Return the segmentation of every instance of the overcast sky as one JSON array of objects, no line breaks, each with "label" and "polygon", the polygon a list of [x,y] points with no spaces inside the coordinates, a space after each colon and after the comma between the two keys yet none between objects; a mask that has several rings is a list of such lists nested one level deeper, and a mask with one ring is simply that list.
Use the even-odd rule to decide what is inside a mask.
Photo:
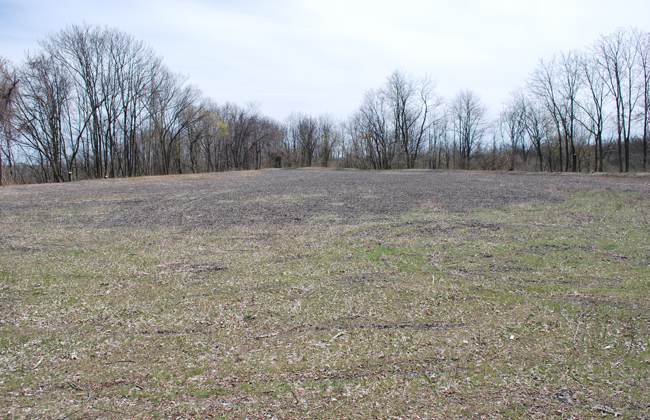
[{"label": "overcast sky", "polygon": [[265,114],[281,120],[294,110],[312,114],[329,113],[344,119],[358,107],[365,91],[380,86],[395,68],[419,77],[428,74],[437,82],[437,91],[448,99],[464,88],[475,90],[495,115],[512,90],[522,85],[539,60],[548,58],[554,53],[588,46],[602,34],[609,34],[619,27],[634,27],[649,31],[650,0],[403,0],[399,1],[363,0],[288,0],[272,1],[250,0],[217,1],[203,0],[0,0],[0,54],[19,64],[28,50],[38,50],[38,41],[74,23],[86,23],[118,28],[150,44],[171,69],[189,76],[190,81],[218,103],[229,101],[238,103],[257,102]]}]

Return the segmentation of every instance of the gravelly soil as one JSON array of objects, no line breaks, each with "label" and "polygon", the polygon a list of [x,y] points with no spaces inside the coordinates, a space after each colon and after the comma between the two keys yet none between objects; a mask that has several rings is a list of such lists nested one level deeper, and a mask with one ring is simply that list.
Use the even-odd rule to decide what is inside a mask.
[{"label": "gravelly soil", "polygon": [[650,200],[650,177],[645,175],[605,175],[447,171],[371,171],[308,169],[271,170],[162,177],[146,177],[127,180],[84,181],[71,184],[11,186],[0,189],[0,214],[46,211],[61,222],[98,227],[175,227],[193,229],[220,229],[246,225],[304,223],[318,216],[324,223],[347,223],[362,217],[374,218],[396,214],[424,205],[454,212],[483,207],[492,208],[524,203],[558,202],[574,191],[606,190],[638,192],[641,200]]}]

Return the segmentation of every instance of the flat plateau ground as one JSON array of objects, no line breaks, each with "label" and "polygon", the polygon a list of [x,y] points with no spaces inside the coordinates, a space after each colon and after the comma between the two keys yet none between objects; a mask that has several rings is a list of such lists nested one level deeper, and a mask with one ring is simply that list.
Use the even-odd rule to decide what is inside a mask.
[{"label": "flat plateau ground", "polygon": [[69,184],[12,186],[0,188],[0,405],[7,416],[18,418],[224,418],[389,418],[588,418],[621,414],[628,418],[650,418],[650,177],[644,175],[607,175],[437,171],[358,171],[315,168],[88,181]]}]

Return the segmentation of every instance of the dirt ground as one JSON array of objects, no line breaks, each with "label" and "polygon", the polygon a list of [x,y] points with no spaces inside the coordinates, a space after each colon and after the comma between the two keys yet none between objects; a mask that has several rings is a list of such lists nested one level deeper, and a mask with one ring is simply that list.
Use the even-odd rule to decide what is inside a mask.
[{"label": "dirt ground", "polygon": [[[214,230],[246,225],[301,223],[321,215],[331,216],[327,223],[354,223],[359,216],[377,218],[396,215],[413,208],[430,207],[453,211],[460,211],[478,208],[495,208],[524,203],[556,203],[575,191],[608,190],[620,192],[637,192],[643,200],[650,198],[650,177],[645,175],[515,173],[499,172],[433,171],[422,170],[385,172],[348,170],[294,169],[290,170],[270,170],[163,177],[146,177],[128,180],[87,181],[70,184],[49,184],[7,187],[0,191],[0,212],[46,211],[70,222],[88,227],[137,227],[142,228],[173,227]],[[90,206],[104,205],[103,211],[80,215],[74,214],[74,210]],[[56,214],[63,209],[69,210],[64,214]]]},{"label": "dirt ground", "polygon": [[71,184],[23,185],[0,189],[0,418],[247,418],[374,418],[445,419],[540,418],[575,419],[609,417],[650,419],[650,177],[645,174],[564,174],[461,171],[365,171],[310,168],[75,182]]}]

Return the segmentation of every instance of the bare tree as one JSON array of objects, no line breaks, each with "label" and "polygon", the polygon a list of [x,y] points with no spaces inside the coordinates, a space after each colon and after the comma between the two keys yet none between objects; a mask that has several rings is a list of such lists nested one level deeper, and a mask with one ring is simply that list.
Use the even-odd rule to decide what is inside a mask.
[{"label": "bare tree", "polygon": [[375,160],[371,160],[369,153],[371,149],[367,136],[363,128],[363,118],[360,111],[356,111],[343,126],[343,138],[341,144],[341,152],[343,156],[342,166],[347,167],[354,167],[364,169],[370,167],[377,169]]},{"label": "bare tree", "polygon": [[43,179],[47,181],[63,182],[70,179],[79,148],[80,140],[88,126],[91,115],[79,113],[72,100],[72,83],[67,72],[53,57],[42,54],[29,58],[20,75],[22,88],[17,105],[17,120],[21,133],[23,144],[36,153],[35,159],[39,162]]},{"label": "bare tree", "polygon": [[260,113],[256,104],[250,104],[244,108],[232,104],[228,104],[222,108],[221,117],[227,128],[227,138],[226,142],[227,156],[226,168],[240,169],[261,168],[262,154],[269,143],[280,137],[279,130],[276,124],[265,118]]},{"label": "bare tree", "polygon": [[102,114],[101,108],[106,98],[105,91],[102,87],[104,72],[107,41],[100,27],[85,25],[73,25],[53,35],[40,43],[44,53],[68,74],[70,89],[76,88],[77,101],[76,105],[81,113],[85,114],[84,120],[89,119],[90,123],[88,134],[89,146],[85,150],[92,153],[94,161],[94,176],[99,177],[106,175],[108,151],[103,136],[106,116]]},{"label": "bare tree", "polygon": [[389,169],[394,165],[396,158],[402,158],[406,168],[413,168],[435,121],[435,110],[442,102],[440,98],[435,95],[433,82],[426,76],[420,80],[396,70],[387,80],[385,85],[379,89],[366,92],[363,102],[353,119],[358,131],[365,141],[368,158],[375,169]]},{"label": "bare tree", "polygon": [[110,72],[109,73],[112,83],[104,83],[112,88],[112,92],[106,92],[107,96],[112,98],[108,105],[114,109],[115,117],[114,127],[120,132],[116,147],[121,147],[121,152],[115,149],[115,154],[120,157],[120,168],[118,175],[129,177],[136,175],[138,168],[139,149],[137,142],[137,134],[139,129],[148,117],[146,104],[151,91],[151,84],[157,80],[156,76],[162,69],[162,59],[156,55],[150,47],[128,35],[116,30],[112,30],[105,35],[109,38],[107,52]]},{"label": "bare tree", "polygon": [[451,103],[451,115],[453,130],[457,138],[461,156],[463,163],[463,167],[469,169],[471,154],[474,149],[481,140],[486,128],[486,122],[485,120],[487,109],[483,104],[477,94],[470,90],[461,90],[455,97]]},{"label": "bare tree", "polygon": [[427,149],[429,164],[428,162],[429,169],[436,169],[442,167],[442,161],[446,143],[447,145],[448,123],[448,118],[446,114],[442,114],[435,122],[432,126],[427,136],[428,146],[427,144]]},{"label": "bare tree", "polygon": [[394,71],[383,90],[384,94],[388,100],[392,115],[392,121],[395,142],[399,145],[406,161],[407,170],[413,168],[424,140],[434,121],[434,111],[441,104],[441,100],[435,96],[434,90],[435,84],[427,77],[417,81],[413,76],[403,74],[399,71]]},{"label": "bare tree", "polygon": [[643,150],[642,165],[643,171],[647,171],[647,156],[649,128],[650,122],[650,33],[636,30],[632,32],[635,38],[635,43],[639,60],[641,80],[640,86],[642,101],[642,109],[641,113],[642,131]]},{"label": "bare tree", "polygon": [[[546,108],[554,123],[557,137],[558,150],[559,170],[563,170],[562,130],[561,101],[557,86],[556,73],[557,71],[556,58],[555,56],[549,61],[540,60],[539,64],[532,74],[528,86],[530,90]],[[549,153],[549,160],[551,158]]]},{"label": "bare tree", "polygon": [[[618,145],[619,167],[619,172],[630,171],[629,158],[629,148],[631,133],[632,116],[637,103],[640,97],[636,80],[638,71],[637,63],[638,51],[632,43],[632,39],[629,33],[623,29],[619,29],[609,36],[601,36],[593,48],[595,58],[602,72],[602,76],[615,103],[616,123]],[[624,146],[624,157],[623,159],[622,142]]]},{"label": "bare tree", "polygon": [[223,147],[227,139],[228,132],[227,125],[222,119],[219,108],[216,104],[209,100],[205,100],[199,107],[199,111],[194,120],[186,126],[186,138],[185,145],[190,162],[189,166],[193,173],[205,171],[209,172],[215,170],[215,163],[218,159],[218,154],[215,152]]},{"label": "bare tree", "polygon": [[581,118],[578,118],[579,123],[594,137],[594,170],[598,172],[603,172],[603,136],[606,119],[606,114],[607,90],[603,79],[599,71],[597,62],[590,54],[582,54],[579,63],[581,75],[588,93],[582,99],[577,102],[578,107],[583,111]]},{"label": "bare tree", "polygon": [[200,92],[194,86],[184,86],[185,78],[165,69],[156,76],[160,79],[151,86],[155,89],[148,104],[148,111],[151,119],[150,128],[154,141],[158,144],[161,155],[161,168],[163,174],[170,174],[172,170],[172,163],[176,164],[176,172],[181,172],[182,168],[180,164],[178,150],[180,140],[185,129],[201,116],[200,108],[194,106],[200,96]]},{"label": "bare tree", "polygon": [[339,134],[336,129],[334,119],[330,116],[325,114],[318,117],[314,117],[300,113],[292,113],[285,123],[286,143],[289,150],[294,156],[296,163],[301,166],[312,166],[314,160],[318,158],[324,166],[327,166],[332,154],[334,148],[339,139]]},{"label": "bare tree", "polygon": [[[548,142],[552,130],[550,120],[543,106],[530,97],[523,97],[522,100],[525,101],[525,107],[524,122],[527,134],[530,141],[537,154],[539,166],[539,170],[543,172],[543,144]],[[549,170],[552,170],[549,153]]]},{"label": "bare tree", "polygon": [[[278,124],[262,116],[254,105],[244,108],[231,105],[203,109],[199,89],[187,85],[185,78],[167,69],[149,47],[118,30],[101,28],[84,24],[71,26],[50,36],[41,43],[42,50],[23,67],[30,83],[26,88],[28,95],[21,103],[21,142],[27,152],[26,156],[41,169],[42,179],[59,181],[77,171],[88,177],[112,177],[192,171],[261,168],[268,149],[278,150],[281,139]],[[327,156],[331,155],[337,136],[333,133],[328,137]],[[309,163],[316,152],[314,148],[306,154]]]},{"label": "bare tree", "polygon": [[397,149],[395,139],[391,132],[390,121],[391,115],[388,101],[381,91],[370,90],[365,94],[363,102],[360,108],[355,115],[353,122],[356,126],[360,136],[364,138],[368,157],[375,169],[390,169]]},{"label": "bare tree", "polygon": [[0,56],[0,186],[3,186],[3,155],[6,157],[10,172],[13,165],[13,147],[12,142],[14,138],[14,128],[13,124],[14,116],[14,106],[18,92],[18,79],[15,72],[11,69],[8,61]]},{"label": "bare tree", "polygon": [[[577,157],[575,142],[578,106],[577,102],[581,79],[579,55],[576,51],[568,54],[561,54],[559,59],[555,56],[549,61],[541,60],[534,72],[529,82],[529,88],[545,106],[554,123],[557,132],[559,166],[560,170],[569,171],[569,167],[573,171],[577,170]],[[563,148],[564,150],[564,168],[563,165]],[[564,148],[562,144],[564,140]]]},{"label": "bare tree", "polygon": [[521,91],[515,91],[511,94],[511,98],[505,109],[501,112],[500,119],[501,130],[510,141],[511,148],[510,171],[515,169],[516,154],[518,147],[522,147],[522,156],[525,164],[525,142],[526,126],[525,122],[527,110],[526,108],[527,104]]},{"label": "bare tree", "polygon": [[299,147],[301,151],[301,164],[304,166],[312,166],[312,162],[314,154],[317,148],[318,141],[320,136],[318,124],[317,120],[310,116],[303,115],[299,118],[298,123],[294,128],[296,131],[295,135],[297,135]]},{"label": "bare tree", "polygon": [[565,141],[566,161],[565,171],[568,171],[569,165],[569,159],[571,162],[571,172],[577,171],[577,155],[575,145],[577,114],[578,109],[577,104],[578,93],[581,86],[581,82],[579,62],[579,56],[577,52],[569,52],[571,53],[561,55],[561,67],[559,89],[560,94],[562,98],[561,109],[559,114]]},{"label": "bare tree", "polygon": [[[72,106],[81,117],[89,122],[81,143],[81,153],[85,175],[95,177],[132,176],[137,175],[139,163],[149,164],[151,156],[142,156],[143,152],[138,145],[138,136],[145,121],[149,120],[153,97],[160,94],[159,89],[169,85],[166,81],[171,73],[162,66],[162,60],[154,54],[153,50],[142,42],[116,29],[105,29],[84,24],[70,26],[41,42],[44,54],[56,62],[67,74],[71,83]],[[144,158],[147,162],[138,162]]]},{"label": "bare tree", "polygon": [[321,137],[318,146],[317,154],[321,161],[321,165],[327,168],[332,157],[335,149],[341,141],[341,136],[340,132],[337,128],[337,124],[332,116],[325,113],[318,118],[319,132]]}]

